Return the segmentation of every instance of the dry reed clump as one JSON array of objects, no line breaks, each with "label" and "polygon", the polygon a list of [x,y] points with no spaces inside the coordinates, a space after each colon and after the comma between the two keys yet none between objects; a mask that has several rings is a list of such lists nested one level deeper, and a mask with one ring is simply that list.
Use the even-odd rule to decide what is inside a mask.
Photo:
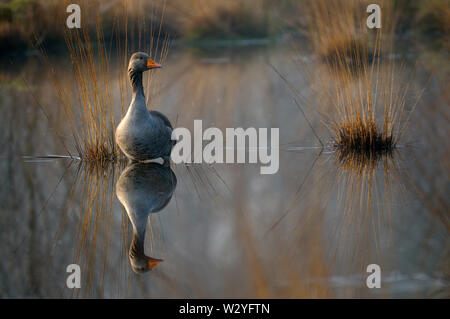
[{"label": "dry reed clump", "polygon": [[113,90],[110,66],[110,55],[105,48],[101,29],[99,25],[97,37],[98,47],[94,49],[91,39],[86,31],[67,32],[66,41],[72,63],[75,86],[74,95],[67,92],[68,88],[59,84],[56,75],[53,80],[66,116],[67,123],[70,127],[78,157],[84,160],[99,161],[107,161],[116,159],[121,154],[114,140],[114,131],[116,124],[112,94]]},{"label": "dry reed clump", "polygon": [[381,151],[394,149],[395,145],[391,131],[387,132],[381,132],[373,118],[362,119],[361,117],[355,118],[355,120],[341,123],[338,127],[335,128],[336,132],[334,143],[336,146],[342,149],[349,149],[362,152],[373,151]]},{"label": "dry reed clump", "polygon": [[[388,60],[382,59],[379,54],[381,45],[380,41],[381,35],[378,33],[372,59],[361,59],[356,63],[346,62],[344,58],[339,57],[339,65],[328,64],[326,69],[320,68],[315,71],[312,81],[316,81],[319,88],[316,96],[317,100],[313,104],[322,117],[332,137],[331,146],[343,150],[362,153],[367,152],[382,152],[394,149],[406,127],[409,115],[405,110],[407,102],[407,94],[410,84],[399,77],[403,72],[403,66],[398,67],[393,59]],[[330,77],[330,73],[337,76]]]},{"label": "dry reed clump", "polygon": [[404,110],[406,103],[406,94],[409,86],[402,87],[396,77],[398,70],[393,66],[393,62],[388,62],[389,66],[385,69],[380,68],[378,56],[373,63],[365,64],[357,71],[358,76],[354,78],[354,72],[348,68],[340,73],[340,81],[336,81],[335,87],[326,93],[325,102],[327,110],[325,114],[332,136],[332,146],[347,152],[365,153],[390,151],[395,148],[406,126],[407,120]]},{"label": "dry reed clump", "polygon": [[[394,149],[405,126],[405,108],[408,85],[403,86],[397,77],[399,70],[392,59],[384,59],[385,53],[392,53],[396,18],[399,14],[390,2],[383,1],[379,2],[382,12],[382,28],[370,30],[366,25],[367,15],[366,8],[370,2],[363,0],[347,0],[341,1],[317,0],[307,2],[307,13],[309,29],[309,36],[316,54],[325,62],[327,74],[316,70],[312,80],[318,79],[321,93],[317,96],[322,109],[318,111],[323,115],[333,138],[331,144],[338,149],[363,153],[388,151]],[[330,80],[330,73],[335,76]]]},{"label": "dry reed clump", "polygon": [[357,63],[356,67],[347,62],[331,68],[335,74],[339,74],[339,79],[329,87],[325,89],[325,103],[329,126],[333,136],[332,144],[339,149],[360,153],[381,152],[390,151],[395,148],[408,123],[409,113],[405,111],[410,84],[399,77],[403,71],[403,66],[398,68],[394,60],[383,61],[379,54],[380,36],[378,34],[372,60],[365,59]]}]

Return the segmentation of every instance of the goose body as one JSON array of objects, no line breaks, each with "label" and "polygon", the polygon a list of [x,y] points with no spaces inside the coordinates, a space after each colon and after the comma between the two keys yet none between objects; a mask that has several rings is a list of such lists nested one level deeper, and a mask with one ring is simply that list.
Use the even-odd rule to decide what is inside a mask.
[{"label": "goose body", "polygon": [[116,195],[126,211],[133,228],[133,236],[129,252],[129,257],[132,268],[134,272],[139,273],[145,272],[151,269],[163,260],[144,255],[144,242],[148,217],[152,213],[160,212],[170,201],[176,187],[177,181],[176,176],[170,168],[156,163],[133,163],[128,165],[120,176],[116,185]]},{"label": "goose body", "polygon": [[125,155],[129,158],[135,161],[144,161],[158,158],[162,158],[166,161],[169,160],[170,155],[173,144],[171,137],[173,129],[169,120],[162,113],[155,111],[149,111],[146,106],[146,101],[143,89],[142,80],[142,73],[150,69],[162,67],[150,59],[149,55],[139,52],[132,55],[129,63],[128,72],[133,91],[132,96],[132,100],[125,116],[119,124],[116,130],[115,137],[117,144]]}]

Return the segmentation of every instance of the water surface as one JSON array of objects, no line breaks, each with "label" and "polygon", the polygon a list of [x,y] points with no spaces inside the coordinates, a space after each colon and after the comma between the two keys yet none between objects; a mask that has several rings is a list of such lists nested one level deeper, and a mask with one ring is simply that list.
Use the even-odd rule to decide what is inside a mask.
[{"label": "water surface", "polygon": [[[280,170],[275,175],[260,175],[258,164],[175,165],[162,169],[160,177],[133,181],[133,201],[152,206],[156,211],[149,216],[144,246],[146,255],[165,260],[147,273],[137,274],[132,271],[129,254],[133,230],[128,215],[116,196],[116,185],[128,163],[108,164],[101,168],[68,159],[22,157],[54,154],[68,155],[60,139],[71,139],[52,81],[50,69],[33,56],[9,66],[6,61],[0,75],[0,104],[3,115],[0,119],[0,173],[4,178],[0,186],[1,228],[0,297],[133,297],[141,298],[274,297],[449,297],[448,195],[449,191],[448,98],[440,70],[416,53],[420,61],[412,78],[413,96],[433,77],[413,114],[403,145],[391,155],[369,164],[340,161],[334,152],[323,150],[295,104],[290,90],[268,64],[276,66],[303,95],[311,95],[315,85],[306,80],[292,64],[294,60],[315,61],[307,52],[291,51],[289,45],[269,46],[261,45],[212,51],[178,47],[171,50],[150,97],[152,107],[165,113],[174,124],[192,129],[194,119],[203,119],[203,126],[228,127],[280,127]],[[82,270],[82,288],[73,290],[66,288],[66,265],[78,263]],[[382,289],[368,289],[366,267],[373,263],[380,265],[382,272]],[[324,140],[330,139],[315,110],[308,109],[312,123]],[[62,54],[49,57],[56,70],[68,70],[68,59]],[[120,113],[119,92],[114,92],[111,112],[117,117]],[[168,169],[176,176],[176,186],[154,191],[167,184]],[[73,85],[71,74],[66,71],[62,79],[69,90]]]}]

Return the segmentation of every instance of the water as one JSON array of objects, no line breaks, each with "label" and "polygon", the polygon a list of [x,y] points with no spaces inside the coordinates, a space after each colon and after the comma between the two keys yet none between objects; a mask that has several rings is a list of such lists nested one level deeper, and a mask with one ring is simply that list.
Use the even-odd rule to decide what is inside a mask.
[{"label": "water", "polygon": [[[145,255],[165,260],[148,273],[136,274],[132,271],[129,256],[133,230],[128,215],[116,196],[116,183],[128,164],[107,165],[101,169],[66,158],[32,157],[52,154],[68,155],[60,139],[71,140],[63,110],[58,104],[49,69],[36,56],[20,59],[10,66],[6,60],[0,75],[0,104],[2,113],[0,129],[1,219],[0,297],[198,297],[449,297],[449,286],[448,155],[448,98],[440,68],[428,65],[427,52],[414,53],[419,62],[412,78],[412,101],[432,74],[432,79],[412,116],[405,142],[392,156],[378,161],[376,166],[340,163],[334,152],[322,149],[295,103],[289,89],[268,64],[274,65],[303,95],[310,96],[314,85],[305,80],[292,65],[292,60],[315,61],[305,52],[292,52],[288,45],[271,46],[259,45],[208,51],[179,47],[172,48],[159,75],[151,100],[153,107],[165,113],[175,125],[192,129],[194,119],[203,119],[203,126],[228,127],[280,127],[280,169],[276,175],[259,175],[259,164],[173,165],[169,168],[157,168],[166,173],[172,170],[177,182],[173,189],[165,187],[156,196],[154,190],[167,184],[166,180],[145,179],[134,184],[134,200],[164,208],[151,214],[146,228]],[[81,266],[81,289],[70,290],[66,287],[67,265],[74,263]],[[382,289],[368,289],[366,266],[374,263],[380,265],[382,273]],[[312,124],[325,141],[330,138],[317,113],[308,108]],[[64,53],[50,56],[51,63],[59,71],[68,70],[68,61]],[[120,112],[118,93],[114,91],[111,111],[116,117]],[[74,84],[69,71],[61,80],[70,92]]]}]

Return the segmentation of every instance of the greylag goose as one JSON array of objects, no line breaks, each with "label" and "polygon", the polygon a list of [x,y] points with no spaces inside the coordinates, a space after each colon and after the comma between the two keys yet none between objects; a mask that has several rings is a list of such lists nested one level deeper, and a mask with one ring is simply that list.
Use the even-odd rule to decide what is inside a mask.
[{"label": "greylag goose", "polygon": [[143,72],[152,69],[161,67],[161,65],[150,59],[148,54],[141,52],[137,52],[132,55],[129,62],[128,73],[132,88],[132,98],[131,103],[125,116],[119,124],[116,130],[115,137],[117,144],[125,155],[133,161],[145,161],[153,159],[161,158],[168,164],[172,147],[174,143],[171,139],[173,129],[171,124],[167,117],[161,113],[156,111],[149,111],[146,106],[146,101],[143,88],[142,80]]},{"label": "greylag goose", "polygon": [[169,202],[176,187],[177,181],[175,174],[169,167],[161,165],[157,163],[137,163],[135,162],[128,165],[119,178],[116,185],[116,194],[119,200],[124,207],[131,222],[133,230],[132,242],[129,251],[129,255],[130,263],[134,272],[139,274],[150,270],[162,261],[162,260],[144,255],[144,242],[147,222],[149,214],[161,211]]}]

